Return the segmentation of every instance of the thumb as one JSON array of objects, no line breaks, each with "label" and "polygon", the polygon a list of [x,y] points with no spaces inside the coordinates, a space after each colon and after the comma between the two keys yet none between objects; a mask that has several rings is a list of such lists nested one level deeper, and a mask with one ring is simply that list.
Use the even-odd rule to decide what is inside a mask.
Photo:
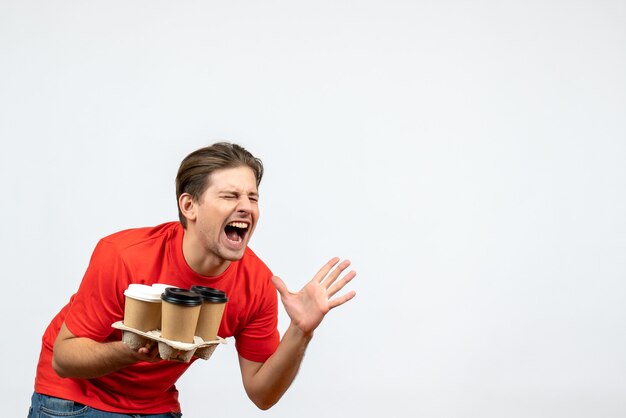
[{"label": "thumb", "polygon": [[272,278],[272,282],[280,294],[281,296],[285,296],[290,293],[284,281],[281,278],[277,276],[273,276]]}]

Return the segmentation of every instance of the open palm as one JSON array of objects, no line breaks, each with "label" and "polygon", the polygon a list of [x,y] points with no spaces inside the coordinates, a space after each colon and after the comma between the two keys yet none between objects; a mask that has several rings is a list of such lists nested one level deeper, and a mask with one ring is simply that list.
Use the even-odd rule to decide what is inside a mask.
[{"label": "open palm", "polygon": [[327,313],[332,309],[343,304],[353,298],[357,294],[352,291],[335,298],[332,297],[356,276],[356,272],[351,271],[338,280],[343,271],[350,265],[349,259],[339,263],[339,258],[335,257],[325,264],[312,279],[297,293],[290,292],[281,278],[274,276],[272,280],[280,295],[283,305],[293,324],[297,326],[303,333],[310,334],[317,328]]}]

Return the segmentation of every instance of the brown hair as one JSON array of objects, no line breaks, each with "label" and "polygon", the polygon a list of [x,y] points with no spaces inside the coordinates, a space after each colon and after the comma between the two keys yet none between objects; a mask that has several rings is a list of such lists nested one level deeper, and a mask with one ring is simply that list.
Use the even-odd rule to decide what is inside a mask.
[{"label": "brown hair", "polygon": [[[182,193],[189,193],[196,202],[199,199],[209,185],[208,181],[210,174],[219,169],[232,168],[243,166],[249,167],[255,174],[257,188],[259,185],[263,175],[263,165],[261,160],[255,157],[249,152],[239,145],[226,142],[219,142],[207,147],[196,150],[183,159],[180,165],[176,178],[176,193],[177,203]],[[182,214],[178,206],[179,220],[185,229],[187,225],[186,219]]]}]

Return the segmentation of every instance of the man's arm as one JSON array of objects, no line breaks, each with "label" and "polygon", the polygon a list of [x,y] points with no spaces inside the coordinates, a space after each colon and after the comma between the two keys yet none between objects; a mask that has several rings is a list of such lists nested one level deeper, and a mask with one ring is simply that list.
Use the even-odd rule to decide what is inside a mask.
[{"label": "man's arm", "polygon": [[337,257],[329,261],[299,293],[290,293],[281,279],[275,276],[273,282],[280,294],[284,306],[291,320],[290,325],[273,355],[264,363],[253,362],[239,357],[240,365],[244,387],[250,399],[261,409],[268,409],[278,401],[293,382],[301,364],[307,346],[313,335],[314,330],[318,327],[326,314],[332,309],[343,304],[355,296],[354,290],[337,298],[330,299],[356,276],[353,270],[337,281],[339,276],[351,263],[347,260],[343,261],[334,270],[330,271],[339,261]]},{"label": "man's arm", "polygon": [[138,351],[133,351],[128,345],[121,341],[101,343],[88,338],[76,337],[63,322],[54,345],[52,367],[60,377],[85,378],[94,378],[108,374],[141,361],[153,362],[158,360],[158,347],[156,343],[151,349],[142,346]]}]

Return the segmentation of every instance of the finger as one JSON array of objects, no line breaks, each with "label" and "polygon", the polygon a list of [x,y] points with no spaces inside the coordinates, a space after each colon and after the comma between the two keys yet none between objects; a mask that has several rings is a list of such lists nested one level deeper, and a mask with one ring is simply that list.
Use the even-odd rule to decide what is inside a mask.
[{"label": "finger", "polygon": [[338,292],[348,283],[355,277],[357,273],[353,270],[352,270],[341,279],[334,284],[333,286],[328,289],[328,296],[329,298],[336,294]]},{"label": "finger", "polygon": [[140,347],[142,348],[139,348],[137,352],[142,355],[147,355],[149,353],[149,349],[145,347]]},{"label": "finger", "polygon": [[272,278],[272,282],[277,290],[281,296],[286,296],[290,293],[286,285],[283,280],[279,277],[277,276],[273,276]]},{"label": "finger", "polygon": [[144,361],[145,361],[150,358],[149,357],[150,353],[150,349],[149,349],[145,347],[140,347],[137,352]]},{"label": "finger", "polygon": [[339,276],[351,263],[349,260],[345,260],[339,264],[323,281],[324,284],[327,290],[332,285]]},{"label": "finger", "polygon": [[155,344],[152,348],[150,354],[149,352],[149,357],[150,357],[152,362],[160,361],[161,360],[160,356],[160,352],[157,344]]},{"label": "finger", "polygon": [[320,283],[332,268],[334,266],[338,263],[340,259],[338,257],[334,257],[325,264],[317,273],[313,278],[312,280],[318,282],[316,283]]},{"label": "finger", "polygon": [[329,309],[333,309],[347,302],[357,295],[355,291],[350,291],[350,292],[329,301]]},{"label": "finger", "polygon": [[138,353],[144,355],[148,355],[154,343],[152,340],[147,340],[145,344],[137,350]]},{"label": "finger", "polygon": [[145,346],[138,349],[138,354],[142,357],[142,361],[153,362],[160,360],[160,355],[158,345],[149,343]]}]

